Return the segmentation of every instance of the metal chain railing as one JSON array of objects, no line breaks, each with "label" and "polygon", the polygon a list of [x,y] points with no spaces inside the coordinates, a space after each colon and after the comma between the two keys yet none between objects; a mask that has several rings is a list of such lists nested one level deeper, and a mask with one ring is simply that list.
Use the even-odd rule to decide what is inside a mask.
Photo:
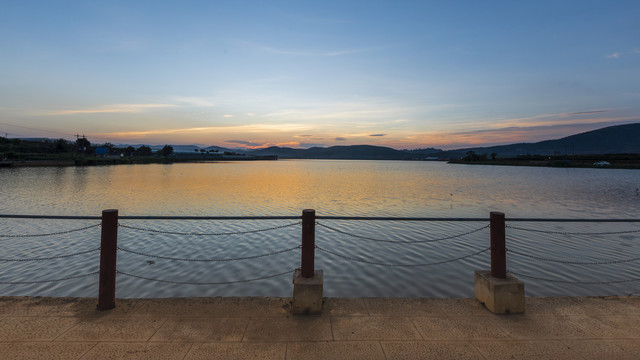
[{"label": "metal chain railing", "polygon": [[408,244],[425,243],[438,242],[458,238],[478,232],[490,227],[487,225],[483,226],[483,227],[459,234],[445,237],[432,239],[411,241],[400,241],[384,239],[380,239],[359,235],[355,234],[326,225],[318,222],[316,222],[317,225],[328,229],[332,231],[337,232],[349,236],[365,240],[377,242],[393,243],[402,244]]},{"label": "metal chain railing", "polygon": [[486,248],[468,255],[452,259],[441,261],[429,263],[411,264],[401,264],[381,263],[348,256],[337,253],[320,247],[316,246],[316,249],[329,254],[349,260],[368,264],[373,265],[377,265],[391,267],[410,267],[429,266],[436,265],[453,262],[461,260],[475,256],[490,250],[490,248]]},{"label": "metal chain railing", "polygon": [[99,248],[88,250],[69,254],[50,256],[51,257],[33,258],[0,258],[0,262],[17,262],[40,261],[44,261],[56,259],[66,258],[70,257],[89,253],[99,251],[101,249]]},{"label": "metal chain railing", "polygon": [[620,280],[606,281],[583,282],[577,281],[564,280],[550,279],[531,276],[510,271],[507,273],[514,275],[521,277],[528,278],[541,281],[550,282],[571,284],[582,285],[601,285],[616,284],[640,281],[640,278]]},{"label": "metal chain railing", "polygon": [[267,253],[258,255],[241,257],[233,258],[211,258],[207,259],[189,258],[181,258],[150,254],[119,247],[116,249],[126,252],[148,257],[170,260],[190,262],[225,262],[252,259],[271,256],[288,252],[301,248],[301,245],[299,245],[294,247],[282,250],[274,251]]},{"label": "metal chain railing", "polygon": [[635,233],[640,233],[640,229],[636,230],[621,231],[611,232],[569,232],[555,231],[535,229],[524,228],[508,225],[504,227],[511,229],[532,232],[548,234],[569,235],[615,235]]},{"label": "metal chain railing", "polygon": [[80,228],[50,233],[38,234],[15,235],[0,234],[0,238],[21,238],[40,237],[58,235],[81,231],[96,227],[101,226],[101,223],[97,223],[99,224],[96,224]]},{"label": "metal chain railing", "polygon": [[123,275],[134,278],[145,280],[165,283],[185,285],[226,285],[239,283],[243,283],[273,278],[284,275],[288,274],[293,273],[296,269],[276,274],[269,275],[255,278],[231,281],[213,282],[193,282],[177,281],[158,279],[136,275],[131,274],[117,270],[116,272]]},{"label": "metal chain railing", "polygon": [[509,252],[522,256],[538,260],[552,262],[567,264],[580,265],[605,265],[623,263],[636,261],[640,261],[640,257],[620,260],[603,260],[587,262],[581,261],[563,260],[546,258],[524,253],[515,250],[509,249],[505,249]]},{"label": "metal chain railing", "polygon": [[231,232],[209,233],[182,232],[168,231],[136,227],[119,223],[117,226],[133,230],[146,232],[153,233],[168,234],[172,235],[193,236],[214,236],[237,235],[255,233],[269,231],[286,228],[302,224],[300,222],[295,222],[297,223],[288,224],[269,228],[243,231]]},{"label": "metal chain railing", "polygon": [[89,273],[80,275],[66,277],[62,278],[45,280],[35,281],[0,281],[0,284],[16,285],[19,284],[37,284],[57,282],[62,281],[81,278],[86,277],[93,275],[99,274],[99,271]]}]

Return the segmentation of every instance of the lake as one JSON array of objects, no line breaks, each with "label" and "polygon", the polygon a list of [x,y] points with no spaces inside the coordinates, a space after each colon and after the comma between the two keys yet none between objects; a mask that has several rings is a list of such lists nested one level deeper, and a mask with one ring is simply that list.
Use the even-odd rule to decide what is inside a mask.
[{"label": "lake", "polygon": [[[640,171],[630,170],[456,165],[439,162],[320,160],[281,160],[273,161],[131,165],[88,167],[0,168],[0,214],[83,215],[99,216],[103,209],[118,208],[121,215],[300,216],[302,209],[313,208],[318,215],[410,217],[489,217],[490,211],[502,211],[509,218],[640,218]],[[188,284],[163,283],[118,274],[117,297],[238,296],[291,296],[291,274],[256,281],[223,285],[196,285],[203,282],[231,282],[284,273],[299,267],[300,226],[297,220],[202,221],[188,220],[120,220],[119,245],[130,252],[118,251],[118,269],[127,274]],[[316,245],[323,249],[316,252],[316,268],[324,270],[324,296],[354,297],[375,296],[473,297],[473,270],[489,268],[489,252],[477,253],[489,247],[489,231],[485,222],[424,222],[317,220]],[[610,262],[640,258],[640,223],[507,222],[508,271],[542,279],[522,278],[528,296],[640,294],[640,281],[625,280],[640,279],[640,261]],[[0,259],[54,257],[88,251],[84,254],[44,261],[0,261],[0,282],[27,282],[78,276],[98,271],[98,266],[100,227],[56,235],[37,237],[6,237],[20,235],[51,233],[96,225],[98,220],[4,219],[0,219]],[[97,296],[97,274],[70,280],[30,284],[0,284],[0,295]],[[198,260],[252,257],[273,253],[277,254],[235,261],[176,261],[165,257]],[[589,283],[627,281],[612,284],[568,284],[561,281]],[[608,264],[575,264],[601,261]]]}]

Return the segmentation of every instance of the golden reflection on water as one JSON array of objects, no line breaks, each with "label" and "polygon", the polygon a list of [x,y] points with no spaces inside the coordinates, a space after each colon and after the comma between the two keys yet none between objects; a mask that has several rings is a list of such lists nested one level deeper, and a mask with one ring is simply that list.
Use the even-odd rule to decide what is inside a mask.
[{"label": "golden reflection on water", "polygon": [[117,208],[124,215],[298,215],[303,208],[315,208],[320,215],[423,216],[488,216],[489,211],[504,211],[510,216],[583,216],[587,214],[619,217],[640,210],[640,199],[635,192],[637,185],[637,172],[631,170],[567,169],[452,165],[436,162],[310,160],[278,160],[280,161],[230,162],[162,165],[158,164],[67,168],[23,168],[0,172],[4,199],[2,211],[6,213],[50,213],[72,215],[95,214],[106,208]]}]

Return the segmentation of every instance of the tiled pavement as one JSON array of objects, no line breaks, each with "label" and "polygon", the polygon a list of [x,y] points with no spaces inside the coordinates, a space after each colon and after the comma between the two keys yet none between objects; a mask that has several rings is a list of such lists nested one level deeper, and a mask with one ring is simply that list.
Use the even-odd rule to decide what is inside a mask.
[{"label": "tiled pavement", "polygon": [[0,297],[0,358],[5,359],[368,359],[640,359],[640,297],[556,298],[527,298],[525,315],[493,315],[474,299],[326,298],[322,316],[292,316],[289,312],[289,298],[229,298],[119,299],[115,309],[103,312],[95,310],[96,299],[76,298]]}]

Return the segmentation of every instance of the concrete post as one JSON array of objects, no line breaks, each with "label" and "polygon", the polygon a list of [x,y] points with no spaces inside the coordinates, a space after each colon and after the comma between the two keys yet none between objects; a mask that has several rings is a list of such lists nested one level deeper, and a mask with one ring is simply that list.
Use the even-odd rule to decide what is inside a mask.
[{"label": "concrete post", "polygon": [[293,284],[292,313],[296,315],[307,314],[321,314],[323,302],[323,271],[314,269],[315,243],[315,210],[311,209],[304,209],[302,215],[302,240],[301,269],[295,271],[293,275]]},{"label": "concrete post", "polygon": [[525,310],[524,287],[524,283],[513,276],[506,274],[505,218],[504,213],[494,212],[490,212],[491,250],[491,270],[483,270],[475,271],[474,278],[474,284],[475,296],[477,300],[484,304],[487,309],[496,314],[523,313]]}]

